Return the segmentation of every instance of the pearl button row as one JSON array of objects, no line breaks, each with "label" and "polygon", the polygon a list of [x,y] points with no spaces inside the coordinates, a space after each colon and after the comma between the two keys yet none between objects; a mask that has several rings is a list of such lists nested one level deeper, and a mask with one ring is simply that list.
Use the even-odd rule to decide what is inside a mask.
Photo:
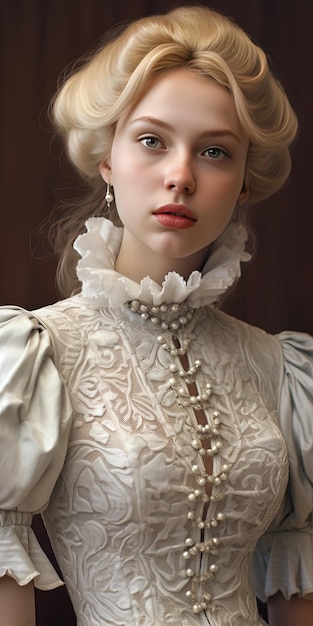
[{"label": "pearl button row", "polygon": [[224,521],[225,517],[224,513],[221,512],[216,515],[216,517],[204,521],[201,517],[195,517],[194,512],[190,511],[187,516],[190,521],[191,521],[193,526],[199,528],[199,529],[210,528],[214,527],[213,528],[217,527],[219,523]]},{"label": "pearl button row", "polygon": [[157,338],[158,341],[164,350],[168,352],[171,356],[181,356],[185,355],[189,345],[189,340],[186,339],[179,347],[177,347],[168,343],[166,339],[163,335],[159,335]]},{"label": "pearl button row", "polygon": [[[205,540],[204,534],[214,529],[226,519],[222,511],[209,519],[205,519],[195,514],[194,507],[196,501],[206,503],[210,501],[217,502],[223,498],[223,493],[219,488],[222,483],[227,480],[229,468],[227,464],[222,465],[219,471],[212,474],[205,474],[202,466],[195,463],[191,469],[196,481],[196,486],[188,495],[188,500],[190,507],[187,516],[188,521],[192,528],[196,528],[201,537],[202,541],[194,541],[191,536],[186,537],[183,557],[190,565],[185,571],[190,587],[186,592],[186,598],[191,602],[193,613],[198,614],[209,609],[211,614],[216,610],[212,601],[212,596],[208,589],[209,584],[213,581],[218,571],[217,563],[210,563],[208,569],[204,574],[198,575],[192,561],[200,554],[205,554],[212,558],[217,556],[219,547],[219,538],[211,536]],[[212,457],[220,452],[222,445],[220,434],[219,411],[210,409],[211,397],[213,391],[211,382],[205,382],[201,389],[196,377],[201,369],[201,359],[196,359],[192,365],[186,371],[180,364],[173,361],[169,366],[169,385],[175,392],[178,404],[183,407],[208,411],[208,423],[194,425],[191,445],[200,457]],[[127,303],[130,310],[140,315],[142,320],[148,320],[156,327],[165,332],[157,337],[158,344],[172,357],[179,362],[179,357],[186,356],[189,347],[190,341],[183,331],[186,325],[193,318],[194,310],[187,302],[169,304],[151,305],[135,300]],[[197,385],[198,393],[191,395],[187,387],[192,384]],[[211,495],[206,494],[206,487],[208,483],[215,487]],[[202,442],[210,440],[206,448]]]},{"label": "pearl button row", "polygon": [[203,502],[207,502],[211,499],[214,500],[216,496],[208,496],[205,492],[203,488],[208,483],[210,483],[217,487],[227,480],[228,477],[229,467],[228,465],[224,464],[219,472],[212,475],[202,475],[197,478],[197,482],[200,488],[195,489],[189,493],[188,498],[190,502],[195,502],[199,497]]},{"label": "pearl button row", "polygon": [[[189,510],[187,517],[193,527],[199,529],[203,535],[203,540],[195,542],[192,537],[187,537],[183,554],[184,561],[190,561],[200,553],[209,555],[213,557],[218,555],[219,539],[211,536],[205,541],[203,531],[210,532],[226,519],[223,512],[218,512],[214,518],[206,519],[195,515],[195,511]],[[198,499],[204,503],[211,501],[217,502],[223,498],[223,493],[218,489],[222,483],[226,481],[231,467],[225,463],[221,465],[220,470],[211,474],[204,473],[202,464],[194,463],[191,468],[198,486],[188,494],[189,503],[195,503]],[[202,575],[197,575],[192,567],[186,568],[186,577],[190,579],[191,589],[187,589],[186,596],[192,603],[193,614],[199,614],[203,611],[209,610],[211,614],[216,610],[212,598],[212,594],[208,592],[208,586],[214,579],[218,571],[218,565],[213,562],[208,566],[208,570]],[[191,442],[193,447],[202,457],[205,455],[212,456],[219,453],[222,447],[220,432],[220,415],[218,410],[214,410],[211,416],[211,421],[206,424],[197,424],[194,437]],[[207,483],[214,485],[215,489],[209,496],[206,492]],[[203,447],[202,441],[210,438],[210,447],[207,449]]]},{"label": "pearl button row", "polygon": [[194,556],[199,552],[205,552],[209,553],[213,555],[217,555],[217,549],[219,542],[218,538],[213,538],[206,542],[200,542],[194,543],[193,539],[189,537],[185,542],[186,546],[188,549],[183,552],[183,557],[187,560]]},{"label": "pearl button row", "polygon": [[[189,384],[193,382],[197,373],[201,367],[201,362],[198,358],[193,365],[187,370],[181,369],[183,368],[178,368],[176,364],[172,363],[169,368],[170,372],[185,380],[186,383]],[[175,384],[175,380],[173,377],[171,380],[173,384]],[[211,384],[209,388],[212,388]]]},{"label": "pearl button row", "polygon": [[212,614],[216,610],[214,606],[211,601],[213,596],[208,592],[202,594],[201,600],[198,599],[196,591],[196,587],[212,581],[215,577],[218,570],[218,568],[215,564],[211,564],[207,572],[203,575],[199,576],[195,576],[193,571],[190,567],[186,570],[186,574],[188,578],[192,579],[192,589],[186,592],[186,597],[193,602],[193,611],[196,615],[209,608]]},{"label": "pearl button row", "polygon": [[[191,406],[197,410],[207,408],[212,392],[212,385],[208,382],[205,386],[205,390],[200,393],[196,395],[190,395],[188,391],[178,382],[174,376],[169,379],[169,384],[176,392],[177,396],[177,400],[179,404],[186,407]],[[190,381],[186,380],[187,384],[189,382],[193,382],[195,375],[200,367],[200,365],[199,364],[197,368],[193,367],[189,369],[186,373],[188,379],[188,372],[189,374],[189,380]]]}]

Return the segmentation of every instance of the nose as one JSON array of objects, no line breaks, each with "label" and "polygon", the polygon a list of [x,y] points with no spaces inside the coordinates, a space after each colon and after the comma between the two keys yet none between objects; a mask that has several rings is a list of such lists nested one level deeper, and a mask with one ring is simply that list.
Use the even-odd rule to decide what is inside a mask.
[{"label": "nose", "polygon": [[164,179],[164,186],[169,190],[175,190],[180,193],[192,194],[195,189],[196,184],[194,175],[192,170],[190,158],[189,154],[180,154],[174,153],[171,157],[168,163]]}]

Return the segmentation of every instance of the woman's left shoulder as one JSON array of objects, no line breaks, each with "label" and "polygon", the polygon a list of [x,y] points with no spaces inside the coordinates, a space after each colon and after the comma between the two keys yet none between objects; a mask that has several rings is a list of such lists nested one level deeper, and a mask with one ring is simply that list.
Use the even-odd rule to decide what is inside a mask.
[{"label": "woman's left shoulder", "polygon": [[264,602],[279,590],[287,600],[296,595],[313,598],[313,337],[306,333],[286,331],[276,336],[282,352],[282,360],[281,383],[278,397],[277,420],[287,446],[289,462],[289,480],[287,490],[279,512],[268,531],[259,541],[254,557],[253,574],[257,595]]},{"label": "woman's left shoulder", "polygon": [[267,368],[270,364],[274,362],[277,369],[281,370],[284,356],[279,338],[252,324],[229,315],[223,311],[217,309],[212,312],[213,316],[213,327],[215,327],[215,333],[224,338],[230,342],[234,351],[239,350],[242,355],[244,360],[254,366]]},{"label": "woman's left shoulder", "polygon": [[310,390],[313,392],[312,378],[313,374],[313,336],[304,332],[300,332],[284,331],[276,336],[281,346],[284,360],[286,376],[296,377],[301,384],[310,383]]},{"label": "woman's left shoulder", "polygon": [[[280,354],[282,360],[286,365],[295,370],[302,369],[305,364],[305,370],[310,362],[312,368],[313,355],[313,336],[304,332],[285,331],[278,334],[273,334],[263,329],[252,324],[234,317],[216,308],[213,312],[215,324],[217,324],[227,332],[230,332],[240,340],[244,339],[250,346],[259,344],[263,345],[263,352],[265,352],[265,348]],[[309,372],[312,376],[312,370],[309,366]]]},{"label": "woman's left shoulder", "polygon": [[299,498],[300,493],[305,489],[305,484],[310,484],[310,501],[313,501],[313,493],[311,489],[313,482],[313,337],[306,333],[285,331],[277,336],[281,346],[283,357],[283,368],[278,410],[278,416],[281,429],[288,445],[291,470],[291,485],[294,485],[294,498],[300,500],[301,506],[307,507],[308,499],[303,495]]},{"label": "woman's left shoulder", "polygon": [[313,337],[306,332],[299,332],[285,331],[275,335],[239,319],[233,317],[219,310],[214,310],[214,325],[218,327],[218,333],[226,339],[228,337],[234,349],[240,350],[245,362],[258,371],[260,376],[264,373],[265,379],[269,373],[273,384],[277,389],[279,409],[279,414],[282,424],[288,411],[288,404],[305,420],[309,419],[313,426],[312,412],[313,404]]}]

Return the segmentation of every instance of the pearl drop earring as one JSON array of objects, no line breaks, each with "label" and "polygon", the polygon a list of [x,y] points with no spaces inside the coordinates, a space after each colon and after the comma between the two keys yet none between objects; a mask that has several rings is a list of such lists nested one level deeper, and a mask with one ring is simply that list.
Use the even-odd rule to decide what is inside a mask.
[{"label": "pearl drop earring", "polygon": [[111,190],[111,187],[109,183],[107,183],[105,198],[106,203],[106,207],[109,209],[112,202],[113,202],[114,198],[113,194]]}]

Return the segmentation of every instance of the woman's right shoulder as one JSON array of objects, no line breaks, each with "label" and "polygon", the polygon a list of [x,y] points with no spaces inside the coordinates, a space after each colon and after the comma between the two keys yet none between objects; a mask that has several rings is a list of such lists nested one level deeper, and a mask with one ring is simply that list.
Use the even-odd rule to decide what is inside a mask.
[{"label": "woman's right shoulder", "polygon": [[[64,461],[72,414],[72,409],[67,390],[55,362],[55,356],[51,335],[34,313],[16,306],[1,307],[0,308],[0,425],[1,439],[0,460],[1,476],[7,478],[1,482],[0,496],[0,508],[6,509],[19,508],[23,511],[40,510],[49,498],[53,486]],[[43,473],[42,490],[38,488],[38,479]],[[37,488],[34,508],[33,509],[34,491],[36,484]]]},{"label": "woman's right shoulder", "polygon": [[34,339],[37,335],[37,341],[45,329],[39,319],[32,312],[17,306],[0,306],[0,332],[1,360],[5,358],[6,362],[15,360],[19,351],[20,357],[25,354],[25,350],[33,351],[35,341]]},{"label": "woman's right shoulder", "polygon": [[33,310],[27,310],[18,306],[0,306],[0,368],[3,358],[6,362],[14,360],[23,361],[29,367],[36,355],[36,359],[50,356],[57,367],[64,352],[72,352],[79,348],[83,331],[83,321],[84,315],[79,299],[73,297]]}]

